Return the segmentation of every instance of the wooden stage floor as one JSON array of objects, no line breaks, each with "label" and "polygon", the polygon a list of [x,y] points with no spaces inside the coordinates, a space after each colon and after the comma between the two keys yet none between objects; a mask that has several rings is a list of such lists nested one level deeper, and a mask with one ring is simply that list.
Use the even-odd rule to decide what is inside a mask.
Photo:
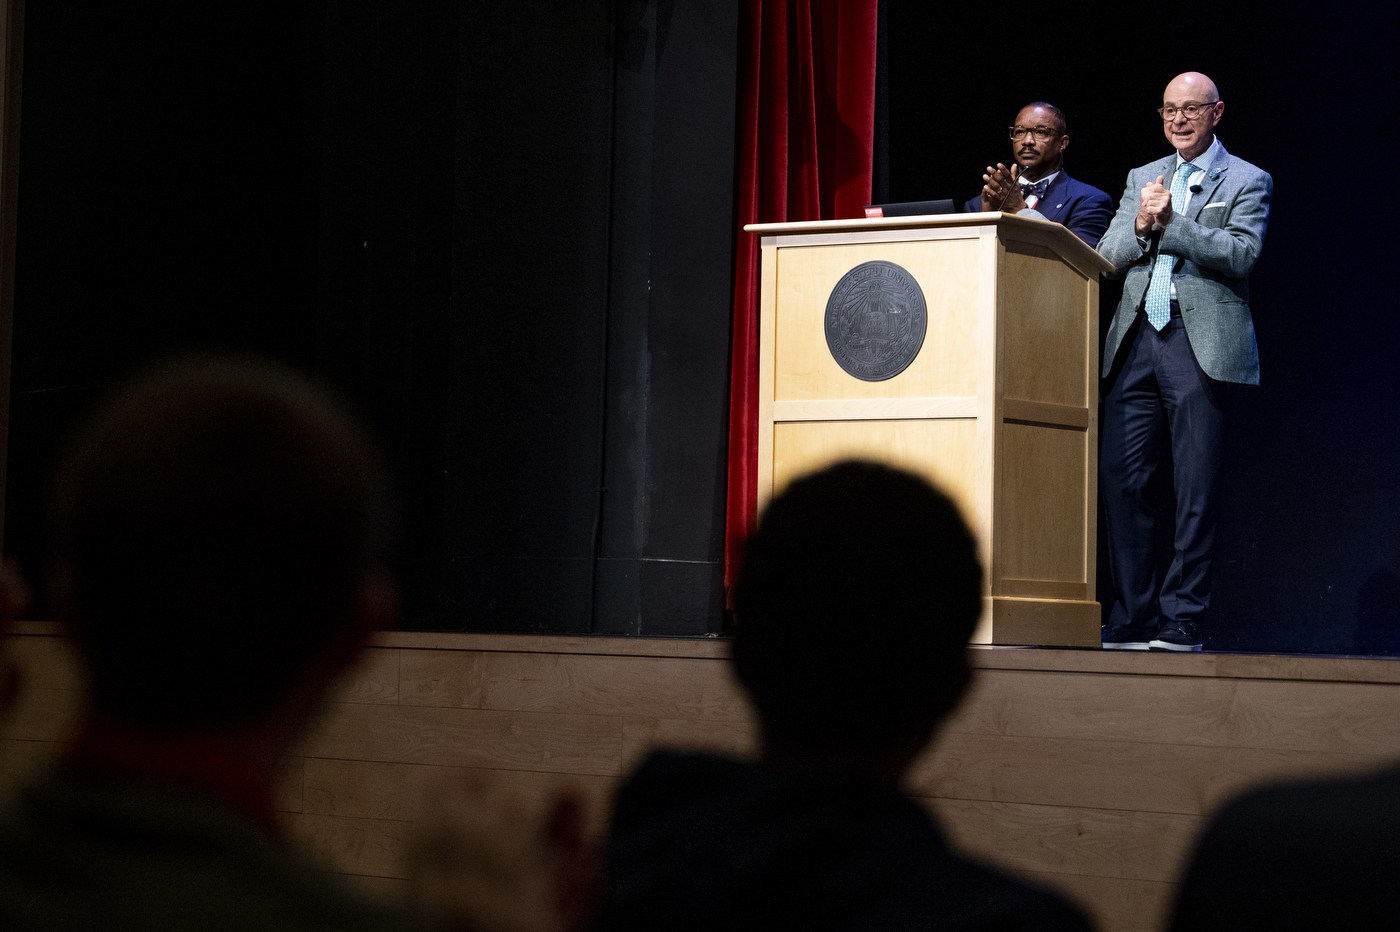
[{"label": "wooden stage floor", "polygon": [[[931,749],[914,768],[907,789],[934,812],[958,845],[1077,899],[1107,932],[1161,929],[1184,861],[1208,815],[1229,796],[1262,780],[1373,768],[1400,756],[1400,660],[1236,654],[1170,654],[1044,649],[973,648],[974,685]],[[280,807],[294,836],[333,868],[391,896],[402,887],[398,856],[424,781],[455,767],[492,771],[528,797],[540,798],[560,780],[582,788],[591,799],[590,830],[604,835],[610,796],[629,769],[653,746],[704,748],[737,755],[753,754],[757,734],[748,701],[729,676],[725,641],[392,632],[379,635],[361,667],[347,680],[281,787]],[[68,646],[53,624],[22,622],[6,644],[27,676],[20,702],[0,728],[0,787],[11,792],[54,754],[72,721],[79,690]],[[841,702],[840,684],[833,684],[831,703]]]}]

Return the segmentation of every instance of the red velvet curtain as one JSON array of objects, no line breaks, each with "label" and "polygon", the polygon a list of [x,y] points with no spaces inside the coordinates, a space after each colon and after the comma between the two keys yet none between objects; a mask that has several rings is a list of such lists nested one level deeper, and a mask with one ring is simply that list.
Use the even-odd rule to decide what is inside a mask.
[{"label": "red velvet curtain", "polygon": [[732,346],[726,544],[726,589],[732,587],[743,542],[756,520],[758,386],[759,236],[741,231],[744,223],[857,218],[871,197],[878,0],[741,0],[738,100],[736,219],[739,226],[736,243]]}]

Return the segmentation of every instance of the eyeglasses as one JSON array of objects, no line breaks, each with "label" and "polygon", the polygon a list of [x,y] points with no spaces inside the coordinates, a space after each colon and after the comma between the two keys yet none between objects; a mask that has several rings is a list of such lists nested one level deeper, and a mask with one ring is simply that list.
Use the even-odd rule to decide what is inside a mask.
[{"label": "eyeglasses", "polygon": [[1054,135],[1063,135],[1060,131],[1043,126],[1027,127],[1018,125],[1009,128],[1009,136],[1013,141],[1029,133],[1034,135],[1036,139],[1043,141],[1049,140]]},{"label": "eyeglasses", "polygon": [[1164,121],[1173,121],[1179,113],[1189,121],[1194,121],[1216,105],[1219,101],[1203,104],[1189,103],[1180,108],[1167,106],[1156,109]]}]

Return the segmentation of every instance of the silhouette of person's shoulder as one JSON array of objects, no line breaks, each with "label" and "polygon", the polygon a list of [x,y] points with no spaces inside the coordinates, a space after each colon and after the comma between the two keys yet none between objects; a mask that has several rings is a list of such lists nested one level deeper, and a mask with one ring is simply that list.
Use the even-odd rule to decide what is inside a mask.
[{"label": "silhouette of person's shoulder", "polygon": [[1392,889],[1400,859],[1400,770],[1398,766],[1373,775],[1282,784],[1250,792],[1223,808],[1203,836],[1184,881],[1172,926],[1178,930],[1265,928],[1272,930],[1331,928],[1392,928],[1395,920]]},{"label": "silhouette of person's shoulder", "polygon": [[950,849],[935,823],[915,802],[887,788],[858,777],[742,762],[703,754],[655,753],[642,765],[619,793],[607,858],[607,880],[597,929],[692,928],[863,930],[868,929],[1087,930],[1085,921],[1059,898],[962,857]]},{"label": "silhouette of person's shoulder", "polygon": [[9,932],[110,929],[217,930],[258,929],[270,932],[430,932],[429,922],[405,910],[364,896],[226,805],[196,792],[119,783],[60,768],[25,793],[0,820],[0,926]]}]

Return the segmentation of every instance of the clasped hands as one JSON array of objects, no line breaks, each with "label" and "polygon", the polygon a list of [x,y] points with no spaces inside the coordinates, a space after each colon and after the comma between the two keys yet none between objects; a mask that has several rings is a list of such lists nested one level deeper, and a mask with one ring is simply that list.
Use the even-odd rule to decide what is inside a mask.
[{"label": "clasped hands", "polygon": [[999,163],[994,167],[988,165],[983,176],[984,186],[981,193],[983,211],[1004,211],[1010,213],[1018,212],[1027,206],[1020,190],[1019,177],[1019,165],[1009,169],[1003,164]]},{"label": "clasped hands", "polygon": [[1155,224],[1158,228],[1164,228],[1171,222],[1173,214],[1170,191],[1163,186],[1164,177],[1159,175],[1155,181],[1143,187],[1140,194],[1140,208],[1135,221],[1135,233],[1141,237],[1146,237]]}]

